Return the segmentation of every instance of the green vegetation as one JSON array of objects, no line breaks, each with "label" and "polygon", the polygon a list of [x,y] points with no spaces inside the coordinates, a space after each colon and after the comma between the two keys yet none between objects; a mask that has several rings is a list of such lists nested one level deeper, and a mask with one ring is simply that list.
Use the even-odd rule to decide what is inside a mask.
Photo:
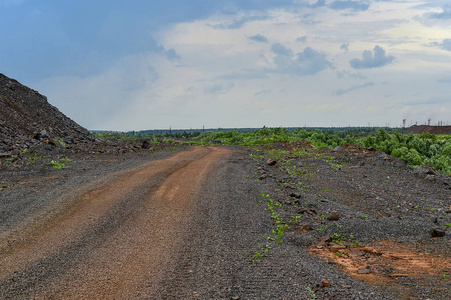
[{"label": "green vegetation", "polygon": [[[277,242],[277,245],[281,243],[284,233],[289,229],[290,225],[297,223],[301,216],[291,216],[291,220],[287,221],[287,222],[283,220],[275,210],[277,208],[281,208],[283,204],[273,201],[268,193],[260,193],[259,197],[266,199],[266,206],[265,210],[270,212],[270,218],[272,219],[274,227],[271,232],[271,236],[265,236],[265,240],[269,243],[270,242]],[[253,258],[249,259],[250,262],[258,262],[259,258],[261,258],[267,255],[272,247],[268,244],[263,245],[265,246],[259,245],[258,250],[253,254]],[[258,202],[260,203],[263,201],[259,200]]]},{"label": "green vegetation", "polygon": [[306,289],[308,293],[309,298],[312,299],[316,299],[316,295],[315,293],[310,287],[306,287]]},{"label": "green vegetation", "polygon": [[[151,131],[122,133],[108,132],[94,132],[95,136],[101,139],[105,139],[125,141],[134,141],[141,138],[149,139],[153,143],[171,143],[174,138],[185,139],[182,143],[202,145],[222,144],[227,145],[265,145],[280,142],[294,142],[304,140],[310,142],[313,147],[318,148],[325,147],[332,148],[346,144],[354,144],[364,147],[370,147],[398,158],[413,167],[429,164],[441,173],[451,173],[451,135],[435,135],[427,133],[403,135],[401,128],[340,128],[332,129],[328,128],[318,129],[269,128],[265,127],[256,130],[250,129],[239,130],[197,131],[169,132],[157,134]],[[333,158],[321,157],[317,153],[309,152],[305,155],[311,155],[316,158],[328,160],[330,166],[340,170],[344,166],[335,162]],[[276,161],[287,155],[287,151],[277,150],[272,150],[268,152]],[[258,158],[262,155],[254,155]],[[305,151],[300,148],[300,152]]]},{"label": "green vegetation", "polygon": [[[379,128],[379,129],[368,128],[364,129],[350,129],[346,131],[335,131],[332,129],[322,131],[318,129],[306,130],[300,128],[294,131],[290,131],[285,128],[268,128],[264,127],[251,132],[226,131],[220,132],[205,132],[194,138],[203,141],[214,141],[217,143],[229,145],[235,144],[240,145],[262,145],[271,144],[277,142],[293,142],[303,140],[310,142],[316,148],[326,147],[331,148],[348,143],[355,144],[367,148],[372,147],[379,151],[384,152],[398,158],[413,167],[415,167],[425,164],[430,164],[441,173],[447,173],[451,174],[451,135],[434,135],[428,133],[403,135],[400,129]],[[334,163],[332,157],[324,157],[313,152],[305,153],[315,158],[327,160],[331,166],[337,169],[341,169],[344,165]],[[287,155],[287,151],[277,150],[272,150],[267,153],[275,159],[278,160]]]},{"label": "green vegetation", "polygon": [[371,136],[365,139],[359,140],[367,147],[373,147],[379,151],[382,151],[388,154],[396,157],[402,160],[411,166],[416,167],[425,164],[431,164],[435,169],[441,173],[451,173],[451,135],[435,135],[428,133],[422,133],[418,135],[408,134],[410,135],[403,135],[399,133],[388,134],[384,129],[379,129],[375,137]]},{"label": "green vegetation", "polygon": [[66,167],[66,165],[62,162],[71,162],[71,159],[67,158],[63,158],[58,161],[54,160],[51,161],[52,167],[55,169],[65,169]]},{"label": "green vegetation", "polygon": [[344,241],[346,241],[346,237],[344,235],[335,233],[330,236],[330,237],[332,241],[338,244],[343,244]]},{"label": "green vegetation", "polygon": [[272,247],[267,244],[263,245],[259,245],[258,250],[254,252],[253,256],[254,257],[248,260],[251,262],[258,262],[259,259],[265,256],[269,253],[269,251]]},{"label": "green vegetation", "polygon": [[58,161],[52,160],[51,163],[54,169],[62,169],[66,168],[65,164],[62,163]]}]

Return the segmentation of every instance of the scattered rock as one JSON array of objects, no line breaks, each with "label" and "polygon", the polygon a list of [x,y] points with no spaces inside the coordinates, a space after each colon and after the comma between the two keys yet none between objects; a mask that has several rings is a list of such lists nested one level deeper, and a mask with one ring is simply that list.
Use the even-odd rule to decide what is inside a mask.
[{"label": "scattered rock", "polygon": [[274,166],[277,162],[277,161],[270,159],[267,160],[267,165],[272,166]]},{"label": "scattered rock", "polygon": [[360,274],[368,274],[372,273],[372,270],[368,269],[359,269],[358,272]]},{"label": "scattered rock", "polygon": [[321,283],[322,287],[329,287],[330,285],[330,283],[326,280],[325,279],[321,281],[323,282]]},{"label": "scattered rock", "polygon": [[307,232],[313,230],[310,224],[300,224],[299,229],[305,232]]},{"label": "scattered rock", "polygon": [[344,148],[340,146],[338,146],[334,148],[333,151],[335,152],[339,152],[344,150]]},{"label": "scattered rock", "polygon": [[435,179],[435,176],[433,175],[426,175],[425,179],[432,181],[436,180]]},{"label": "scattered rock", "polygon": [[241,298],[239,296],[235,296],[230,299],[234,300],[238,300]]},{"label": "scattered rock", "polygon": [[443,229],[439,228],[433,228],[432,227],[431,232],[432,237],[441,237],[445,236],[445,231]]},{"label": "scattered rock", "polygon": [[299,199],[303,196],[299,193],[293,192],[289,194],[289,196],[297,199]]},{"label": "scattered rock", "polygon": [[75,142],[75,141],[74,137],[70,136],[68,136],[64,138],[63,141],[64,143],[69,144],[74,144]]},{"label": "scattered rock", "polygon": [[328,217],[327,219],[331,221],[338,221],[340,218],[339,214],[336,212],[332,212]]},{"label": "scattered rock", "polygon": [[290,200],[286,200],[283,202],[287,205],[291,205],[294,203]]},{"label": "scattered rock", "polygon": [[425,164],[427,165],[423,165],[416,168],[415,167],[413,171],[415,174],[428,175],[432,175],[436,176],[440,175],[431,165]]},{"label": "scattered rock", "polygon": [[35,140],[36,139],[39,140],[44,139],[48,139],[49,137],[49,136],[46,130],[42,130],[38,132],[34,135]]}]

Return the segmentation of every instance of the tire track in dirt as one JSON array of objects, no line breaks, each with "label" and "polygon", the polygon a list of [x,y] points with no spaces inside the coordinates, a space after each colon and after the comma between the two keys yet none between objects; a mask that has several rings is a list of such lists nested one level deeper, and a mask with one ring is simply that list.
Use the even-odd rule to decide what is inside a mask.
[{"label": "tire track in dirt", "polygon": [[152,162],[136,170],[131,171],[99,188],[86,193],[58,214],[50,216],[37,223],[3,234],[0,253],[1,264],[0,273],[0,298],[82,298],[87,299],[137,297],[142,297],[151,290],[155,289],[165,265],[170,261],[173,252],[181,242],[183,237],[190,229],[189,224],[197,205],[196,196],[211,169],[213,163],[227,155],[229,151],[222,148],[197,148],[191,151],[180,153],[168,159]]}]

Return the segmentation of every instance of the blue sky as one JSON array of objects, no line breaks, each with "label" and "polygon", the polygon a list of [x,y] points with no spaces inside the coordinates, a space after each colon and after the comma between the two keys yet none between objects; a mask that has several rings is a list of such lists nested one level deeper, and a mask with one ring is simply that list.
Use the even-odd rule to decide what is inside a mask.
[{"label": "blue sky", "polygon": [[423,124],[430,118],[434,124],[441,120],[451,125],[451,6],[448,1],[388,0],[347,0],[209,1],[205,0],[131,1],[60,1],[0,0],[0,72],[23,83],[47,96],[49,101],[67,115],[88,129],[121,130],[135,130],[159,128],[195,128],[285,126],[400,126],[402,122]]}]

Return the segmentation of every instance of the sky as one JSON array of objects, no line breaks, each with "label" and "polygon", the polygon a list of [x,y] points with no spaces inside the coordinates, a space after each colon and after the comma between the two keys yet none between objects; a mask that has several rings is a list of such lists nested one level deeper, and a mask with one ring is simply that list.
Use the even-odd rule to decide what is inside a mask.
[{"label": "sky", "polygon": [[121,131],[176,128],[185,129],[195,128],[294,127],[384,126],[399,127],[405,118],[408,125],[442,122],[451,125],[451,3],[447,0],[250,0],[167,0],[163,1],[71,0],[0,0],[0,72],[47,96],[49,102],[82,126],[92,130],[117,130]]}]

